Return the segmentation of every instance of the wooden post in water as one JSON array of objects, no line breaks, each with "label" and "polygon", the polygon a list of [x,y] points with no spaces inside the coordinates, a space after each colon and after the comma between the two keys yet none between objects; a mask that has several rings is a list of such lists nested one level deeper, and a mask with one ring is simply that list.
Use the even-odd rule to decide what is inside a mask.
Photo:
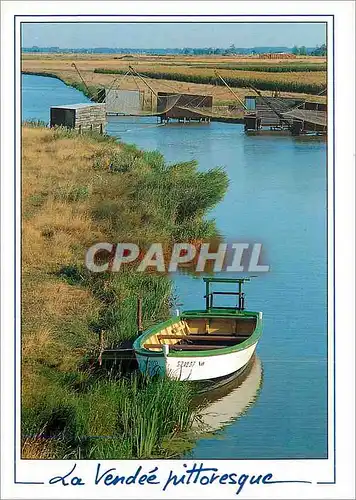
[{"label": "wooden post in water", "polygon": [[137,304],[137,328],[139,336],[141,334],[143,330],[142,321],[142,298],[140,297],[138,297]]}]

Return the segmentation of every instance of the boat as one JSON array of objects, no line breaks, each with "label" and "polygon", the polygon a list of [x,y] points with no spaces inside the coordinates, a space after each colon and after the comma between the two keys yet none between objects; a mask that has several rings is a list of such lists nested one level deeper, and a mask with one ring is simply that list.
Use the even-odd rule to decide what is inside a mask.
[{"label": "boat", "polygon": [[[245,309],[245,294],[242,290],[242,285],[251,278],[222,278],[204,277],[206,290],[204,310],[188,310],[180,313],[166,321],[153,326],[145,331],[135,340],[133,347],[140,371],[144,374],[166,376],[177,380],[188,381],[211,382],[215,384],[228,382],[243,371],[251,359],[262,334],[262,312],[249,311]],[[230,307],[219,307],[214,304],[214,297],[218,296],[231,295],[237,297],[237,305]],[[237,285],[236,291],[211,291],[215,283]]]}]

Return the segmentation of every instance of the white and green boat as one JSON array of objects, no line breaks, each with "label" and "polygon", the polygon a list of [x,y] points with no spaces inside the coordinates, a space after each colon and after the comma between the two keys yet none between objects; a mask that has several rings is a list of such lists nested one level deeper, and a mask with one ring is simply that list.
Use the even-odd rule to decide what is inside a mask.
[{"label": "white and green boat", "polygon": [[[262,333],[262,312],[257,312],[245,310],[245,295],[242,291],[242,286],[244,282],[250,281],[250,278],[231,279],[215,278],[203,278],[206,285],[206,305],[205,310],[187,310],[173,318],[149,328],[140,335],[133,344],[140,371],[144,373],[164,375],[175,379],[193,381],[209,381],[216,382],[229,380],[239,374],[245,369],[252,357]],[[215,295],[235,295],[237,299],[237,305],[233,307],[218,307],[213,304]],[[237,283],[237,290],[229,292],[221,291],[211,291],[212,283]]]}]

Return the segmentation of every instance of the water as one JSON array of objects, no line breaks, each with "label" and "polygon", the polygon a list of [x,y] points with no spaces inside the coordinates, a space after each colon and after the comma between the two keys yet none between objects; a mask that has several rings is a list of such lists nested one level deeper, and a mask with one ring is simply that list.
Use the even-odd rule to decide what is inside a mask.
[{"label": "water", "polygon": [[[199,459],[230,459],[327,458],[327,358],[326,347],[327,335],[326,312],[326,145],[324,141],[286,136],[245,136],[242,126],[222,123],[158,126],[155,118],[134,119],[122,118],[109,118],[107,131],[129,143],[136,143],[141,149],[159,150],[169,162],[197,159],[202,171],[218,165],[226,167],[230,180],[229,190],[224,199],[208,216],[215,218],[219,230],[227,240],[239,242],[261,242],[264,248],[263,262],[270,265],[270,272],[260,276],[246,285],[247,307],[264,313],[264,333],[257,350],[263,372],[262,383],[258,395],[241,416],[227,425],[213,437],[200,439],[190,456]],[[48,114],[48,105],[73,102],[86,102],[82,94],[53,79],[25,76],[23,82],[23,116],[41,119]],[[183,308],[200,308],[203,304],[202,296],[204,292],[201,281],[185,276],[176,276],[175,285]],[[37,99],[40,91],[44,99]]]},{"label": "water", "polygon": [[65,85],[63,82],[55,78],[30,75],[22,75],[22,120],[26,121],[35,120],[40,120],[48,123],[50,119],[50,106],[74,104],[90,102],[90,100],[80,92],[73,88]]}]

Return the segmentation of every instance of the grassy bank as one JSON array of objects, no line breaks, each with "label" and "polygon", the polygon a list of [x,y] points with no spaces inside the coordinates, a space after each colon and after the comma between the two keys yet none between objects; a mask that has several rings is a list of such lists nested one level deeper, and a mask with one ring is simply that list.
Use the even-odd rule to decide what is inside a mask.
[{"label": "grassy bank", "polygon": [[155,241],[169,245],[175,241],[203,239],[217,234],[214,222],[205,220],[205,214],[223,197],[227,187],[227,175],[219,168],[200,173],[195,162],[168,165],[158,152],[143,152],[132,146],[119,143],[113,138],[93,134],[83,135],[60,129],[48,129],[37,126],[24,126],[22,136],[22,418],[23,458],[125,458],[171,456],[171,442],[190,428],[196,412],[190,404],[192,393],[187,385],[165,380],[148,380],[138,375],[122,376],[119,372],[99,373],[93,361],[97,355],[99,333],[103,332],[107,348],[136,335],[136,302],[138,294],[143,297],[144,327],[168,317],[172,298],[172,284],[167,276],[137,273],[125,268],[119,273],[92,274],[83,265],[86,250],[95,243],[129,241],[145,246]]}]

